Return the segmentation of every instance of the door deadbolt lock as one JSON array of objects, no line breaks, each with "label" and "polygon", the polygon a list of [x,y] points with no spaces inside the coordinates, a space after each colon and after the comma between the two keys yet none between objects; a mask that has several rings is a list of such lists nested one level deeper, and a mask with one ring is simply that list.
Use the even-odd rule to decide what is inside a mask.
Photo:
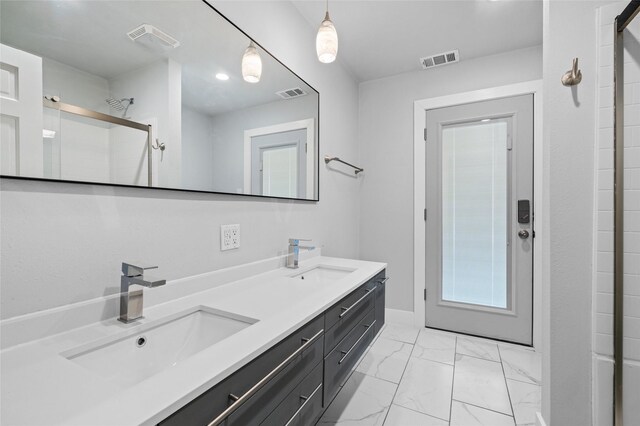
[{"label": "door deadbolt lock", "polygon": [[521,230],[518,232],[518,236],[522,239],[527,239],[529,236],[530,235],[528,231],[526,230]]}]

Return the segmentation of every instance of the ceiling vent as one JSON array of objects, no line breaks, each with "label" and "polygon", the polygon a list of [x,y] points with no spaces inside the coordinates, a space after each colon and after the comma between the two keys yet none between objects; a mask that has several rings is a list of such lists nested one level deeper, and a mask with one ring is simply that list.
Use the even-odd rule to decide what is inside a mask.
[{"label": "ceiling vent", "polygon": [[307,92],[298,87],[294,88],[288,89],[282,91],[276,92],[277,95],[284,99],[290,99],[299,97],[307,95]]},{"label": "ceiling vent", "polygon": [[127,33],[128,37],[133,41],[144,41],[160,42],[164,46],[174,48],[180,47],[180,42],[166,33],[152,25],[148,24],[143,24]]},{"label": "ceiling vent", "polygon": [[420,62],[423,69],[429,69],[435,67],[452,63],[459,62],[459,54],[458,50],[451,51],[427,57],[420,58]]}]

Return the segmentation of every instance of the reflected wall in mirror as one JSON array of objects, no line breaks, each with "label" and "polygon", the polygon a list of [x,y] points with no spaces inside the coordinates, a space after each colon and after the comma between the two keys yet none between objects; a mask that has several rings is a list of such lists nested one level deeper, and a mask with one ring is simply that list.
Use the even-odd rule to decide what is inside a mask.
[{"label": "reflected wall in mirror", "polygon": [[0,111],[1,115],[0,172],[5,177],[34,178],[318,200],[318,92],[259,46],[255,46],[262,62],[262,73],[257,84],[242,79],[242,56],[252,40],[204,1],[127,1],[3,0],[0,4]]}]

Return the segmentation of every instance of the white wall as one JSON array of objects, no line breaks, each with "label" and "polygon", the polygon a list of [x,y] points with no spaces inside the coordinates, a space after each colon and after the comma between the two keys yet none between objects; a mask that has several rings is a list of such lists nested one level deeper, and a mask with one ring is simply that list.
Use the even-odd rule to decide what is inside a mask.
[{"label": "white wall", "polygon": [[[597,211],[595,248],[596,264],[593,290],[594,304],[593,356],[594,374],[594,420],[600,426],[612,425],[613,416],[612,408],[613,370],[613,159],[613,20],[626,4],[619,2],[600,9],[598,24],[599,72],[597,161],[596,202]],[[625,217],[624,266],[625,270],[624,369],[624,424],[640,424],[640,406],[635,402],[640,390],[640,135],[640,47],[640,19],[636,18],[624,33],[624,88],[625,130],[624,134],[625,150]]]},{"label": "white wall", "polygon": [[[109,157],[109,127],[104,123],[47,108],[44,111],[46,123],[56,131],[56,138],[45,142],[53,145],[51,152],[56,163],[54,177],[70,180],[110,182]],[[43,57],[43,84],[44,94],[60,96],[62,102],[101,112],[108,113],[109,109],[106,100],[109,96],[109,86],[107,80],[53,60]]]},{"label": "white wall", "polygon": [[[547,423],[553,425],[593,425],[591,390],[592,375],[591,360],[592,283],[594,211],[594,156],[598,66],[596,16],[598,2],[583,2],[546,0],[544,14],[544,151],[547,156],[545,164],[545,190],[548,194],[549,236],[548,260],[543,303],[547,311],[543,360],[543,414]],[[581,84],[570,88],[562,86],[559,79],[570,67],[574,57],[579,58],[583,76]]]},{"label": "white wall", "polygon": [[366,170],[361,176],[360,231],[361,258],[372,260],[389,262],[388,275],[393,278],[387,283],[387,303],[389,308],[413,311],[413,176],[413,102],[417,100],[532,80],[540,79],[542,52],[541,46],[498,55],[470,60],[426,71],[419,71],[367,82],[360,84],[360,166]]},{"label": "white wall", "polygon": [[61,96],[62,102],[73,104],[96,111],[105,113],[109,113],[109,107],[105,100],[109,97],[109,85],[107,80],[101,77],[86,72],[48,58],[43,58],[43,89],[45,94]]},{"label": "white wall", "polygon": [[[154,184],[162,187],[179,188],[181,179],[181,90],[182,84],[180,64],[172,60],[161,60],[139,69],[127,72],[109,80],[110,95],[117,99],[134,97],[134,104],[126,111],[131,120],[151,124],[150,119],[157,122],[152,135],[166,145],[161,161],[154,161],[153,166],[157,169],[158,179]],[[131,184],[146,184],[146,156],[141,155],[140,142],[145,146],[144,133],[137,131],[130,131],[125,133],[133,136],[130,151],[121,146],[112,157],[112,170],[119,172],[116,182]],[[143,168],[145,177],[142,182],[130,173]],[[112,142],[123,142],[115,140],[124,133],[116,131],[112,136]],[[112,111],[113,115],[122,116],[123,111]],[[160,159],[159,153],[155,152],[156,160]],[[143,135],[142,140],[137,136],[138,132]],[[127,163],[123,168],[122,163]]]},{"label": "white wall", "polygon": [[201,190],[213,190],[213,176],[216,168],[214,164],[214,144],[212,139],[213,129],[213,117],[187,107],[183,104],[182,109],[182,185],[186,188]]},{"label": "white wall", "polygon": [[[314,238],[316,244],[323,247],[323,254],[353,258],[358,256],[358,181],[338,173],[327,171],[323,164],[320,170],[320,203],[261,199],[246,197],[72,184],[18,181],[7,179],[1,181],[0,224],[2,261],[0,266],[1,316],[5,318],[118,292],[121,261],[138,259],[159,265],[156,275],[169,279],[186,276],[277,255],[285,251],[288,237]],[[330,152],[345,158],[358,158],[358,85],[338,63],[327,65],[319,63],[315,55],[315,32],[291,4],[284,2],[216,2],[226,16],[246,31],[320,92],[321,153]],[[219,225],[238,222],[241,226],[242,246],[238,250],[219,252]]]}]

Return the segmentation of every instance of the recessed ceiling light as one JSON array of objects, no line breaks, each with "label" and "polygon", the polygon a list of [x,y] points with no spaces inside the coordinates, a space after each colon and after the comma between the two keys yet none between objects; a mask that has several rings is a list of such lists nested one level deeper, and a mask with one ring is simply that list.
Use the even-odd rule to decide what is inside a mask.
[{"label": "recessed ceiling light", "polygon": [[217,73],[215,76],[218,80],[225,81],[229,80],[229,76],[227,74],[223,73]]},{"label": "recessed ceiling light", "polygon": [[486,118],[488,119],[482,119],[481,122],[488,122],[492,119]]}]

